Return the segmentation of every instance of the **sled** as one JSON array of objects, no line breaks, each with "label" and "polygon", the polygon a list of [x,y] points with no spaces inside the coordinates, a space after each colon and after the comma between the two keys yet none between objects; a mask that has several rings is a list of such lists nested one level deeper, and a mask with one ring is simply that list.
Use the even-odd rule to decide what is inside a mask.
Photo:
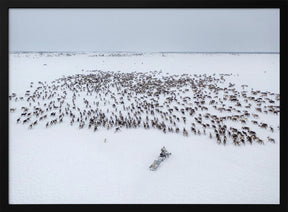
[{"label": "sled", "polygon": [[166,160],[171,154],[172,153],[167,153],[166,157],[163,157],[159,156],[158,159],[153,161],[153,162],[149,167],[149,168],[151,171],[155,171],[159,168],[160,164]]}]

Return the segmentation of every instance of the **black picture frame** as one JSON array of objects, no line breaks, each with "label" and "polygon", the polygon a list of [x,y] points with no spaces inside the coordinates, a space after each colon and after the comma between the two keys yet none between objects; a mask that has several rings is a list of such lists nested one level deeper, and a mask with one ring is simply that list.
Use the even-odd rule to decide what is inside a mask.
[{"label": "black picture frame", "polygon": [[[1,98],[1,132],[2,138],[0,143],[1,167],[1,183],[0,187],[1,195],[1,211],[19,211],[23,210],[34,211],[51,211],[56,209],[63,210],[68,210],[75,209],[80,211],[93,210],[129,210],[134,211],[155,209],[156,210],[163,210],[163,205],[168,210],[194,210],[198,211],[202,210],[213,211],[253,211],[258,210],[262,212],[267,211],[288,211],[287,196],[287,160],[287,130],[285,126],[287,111],[287,96],[285,92],[285,79],[284,75],[287,70],[287,8],[288,2],[285,0],[237,0],[230,1],[214,0],[197,0],[193,1],[183,0],[93,0],[45,0],[41,1],[35,0],[2,0],[0,15],[1,31],[0,35],[1,41],[1,54],[0,58],[1,62],[0,76],[1,82],[0,86]],[[173,204],[169,205],[153,204],[111,204],[113,205],[105,204],[61,204],[41,205],[33,204],[23,205],[19,204],[15,205],[9,204],[9,178],[8,174],[9,166],[9,126],[8,122],[9,118],[8,110],[9,76],[9,21],[8,12],[9,8],[232,8],[276,8],[280,9],[280,91],[281,95],[280,108],[280,162],[281,166],[280,171],[280,205],[262,205],[256,204],[248,205],[232,204],[234,205],[216,204],[209,204],[205,205],[199,204]]]}]

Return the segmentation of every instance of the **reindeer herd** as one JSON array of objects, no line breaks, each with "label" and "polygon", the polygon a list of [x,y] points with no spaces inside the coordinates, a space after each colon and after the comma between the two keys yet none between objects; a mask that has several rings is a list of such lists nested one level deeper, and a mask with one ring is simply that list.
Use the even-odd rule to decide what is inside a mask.
[{"label": "reindeer herd", "polygon": [[[119,72],[106,72],[99,70],[87,70],[85,74],[78,74],[70,76],[64,76],[49,83],[40,81],[36,84],[30,82],[30,90],[26,91],[24,96],[19,97],[13,92],[9,97],[10,105],[18,105],[10,108],[10,112],[19,114],[16,123],[26,125],[30,130],[39,125],[49,128],[59,124],[68,124],[80,129],[87,128],[96,132],[101,129],[105,128],[114,132],[118,132],[125,128],[143,128],[148,130],[152,128],[157,129],[165,133],[175,133],[186,137],[200,135],[206,136],[220,144],[226,145],[229,141],[236,145],[270,142],[275,142],[275,139],[269,136],[265,138],[255,132],[254,128],[259,128],[269,131],[272,136],[278,126],[264,122],[266,115],[278,116],[280,112],[279,104],[280,98],[279,94],[257,90],[248,90],[247,85],[241,85],[242,89],[237,90],[234,83],[227,83],[226,78],[231,74],[210,75],[202,74],[165,74],[159,71],[123,73]],[[252,129],[247,126],[249,122],[256,126]]]}]

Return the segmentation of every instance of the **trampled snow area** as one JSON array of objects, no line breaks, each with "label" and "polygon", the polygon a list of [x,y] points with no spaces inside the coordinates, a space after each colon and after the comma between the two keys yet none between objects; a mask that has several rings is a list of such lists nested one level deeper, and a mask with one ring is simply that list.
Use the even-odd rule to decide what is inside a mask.
[{"label": "trampled snow area", "polygon": [[[169,53],[133,54],[85,53],[81,54],[37,53],[11,53],[9,65],[9,94],[15,93],[18,98],[12,97],[9,103],[9,108],[16,108],[15,112],[9,112],[9,204],[85,204],[120,203],[136,204],[140,203],[187,204],[279,204],[280,181],[279,156],[279,113],[264,112],[266,104],[258,105],[255,101],[247,110],[244,105],[250,103],[237,96],[242,105],[239,109],[258,115],[257,122],[269,124],[267,130],[252,123],[253,117],[247,117],[245,124],[226,120],[227,126],[239,129],[244,126],[249,127],[263,140],[264,145],[257,142],[234,145],[231,138],[227,136],[227,145],[218,144],[214,135],[210,140],[208,132],[213,132],[213,128],[204,135],[201,127],[201,136],[190,131],[191,122],[197,114],[210,113],[217,116],[241,114],[236,111],[230,113],[218,111],[209,104],[210,99],[203,105],[209,108],[203,111],[199,109],[191,119],[187,120],[186,126],[180,119],[179,124],[181,130],[184,125],[190,134],[184,137],[182,133],[163,133],[160,129],[139,127],[130,129],[123,127],[119,132],[115,132],[115,128],[108,129],[101,127],[95,132],[86,125],[81,130],[75,123],[72,127],[69,118],[65,116],[62,122],[46,127],[46,121],[39,122],[31,129],[27,129],[32,120],[27,124],[23,124],[22,107],[27,107],[31,110],[49,103],[46,98],[42,103],[40,99],[27,101],[27,89],[32,94],[44,81],[47,85],[58,84],[57,79],[66,79],[70,76],[84,77],[99,72],[104,73],[130,73],[157,74],[162,77],[176,75],[188,74],[202,80],[204,74],[220,79],[224,73],[225,82],[220,80],[214,85],[240,92],[247,91],[247,96],[253,96],[252,91],[260,91],[254,97],[260,98],[270,105],[264,97],[275,100],[274,106],[280,105],[275,97],[279,92],[279,54],[183,54]],[[92,107],[103,109],[104,113],[111,114],[112,106],[104,105],[104,100],[99,99],[100,105],[92,104],[94,96],[86,95],[86,91],[77,95],[76,105],[85,108],[82,98],[88,99]],[[160,167],[157,171],[150,171],[149,166],[158,156],[163,145],[172,155]],[[65,105],[72,102],[72,92],[67,94]],[[63,96],[63,90],[51,86],[51,90]],[[226,106],[236,106],[233,102],[227,102]],[[262,107],[262,112],[255,111],[255,107]],[[267,141],[268,136],[274,139],[275,143]],[[261,92],[269,92],[265,97]],[[122,110],[122,106],[118,106],[118,112]],[[180,95],[182,91],[176,97],[180,101]],[[224,95],[219,90],[219,97]],[[16,122],[21,116],[21,123]],[[138,94],[139,99],[145,95]],[[126,106],[129,100],[124,99]],[[127,110],[122,113],[127,116]],[[229,83],[236,84],[228,87]],[[211,93],[212,98],[217,94]],[[56,95],[53,100],[57,103]],[[177,106],[172,102],[171,107]],[[49,121],[53,119],[48,115]]]}]

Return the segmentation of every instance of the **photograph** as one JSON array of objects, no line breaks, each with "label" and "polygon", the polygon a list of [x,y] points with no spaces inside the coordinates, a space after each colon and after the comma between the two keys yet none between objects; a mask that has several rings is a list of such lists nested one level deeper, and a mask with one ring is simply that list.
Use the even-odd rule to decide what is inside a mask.
[{"label": "photograph", "polygon": [[9,101],[9,174],[9,205],[71,204],[237,204],[259,204],[280,205],[280,8],[9,8]]}]

